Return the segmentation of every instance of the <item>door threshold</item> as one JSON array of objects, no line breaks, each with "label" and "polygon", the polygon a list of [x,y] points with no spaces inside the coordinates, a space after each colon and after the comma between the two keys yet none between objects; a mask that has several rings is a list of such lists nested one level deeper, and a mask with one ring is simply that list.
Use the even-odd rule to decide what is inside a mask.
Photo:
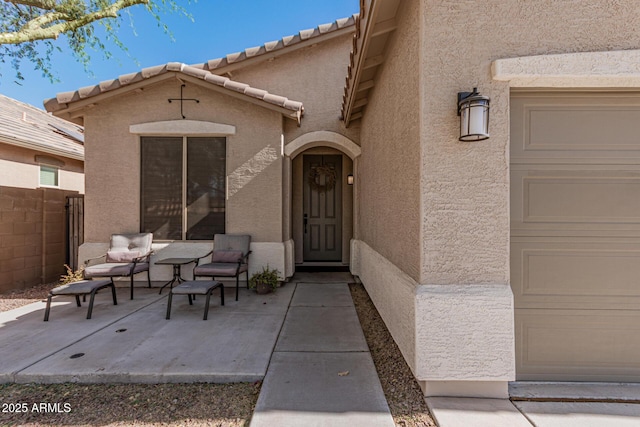
[{"label": "door threshold", "polygon": [[304,272],[347,272],[349,271],[349,265],[346,265],[341,262],[304,262],[295,265],[295,271]]}]

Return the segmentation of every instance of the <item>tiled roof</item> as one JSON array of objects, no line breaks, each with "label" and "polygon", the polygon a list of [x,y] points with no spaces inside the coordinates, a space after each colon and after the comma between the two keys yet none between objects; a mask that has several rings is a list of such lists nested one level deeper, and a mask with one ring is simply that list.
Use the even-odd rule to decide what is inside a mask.
[{"label": "tiled roof", "polygon": [[84,160],[84,132],[83,127],[54,116],[42,110],[30,105],[5,96],[0,94],[0,142],[8,144],[15,145],[79,160]]},{"label": "tiled roof", "polygon": [[256,102],[264,106],[277,109],[290,118],[300,120],[304,110],[302,102],[291,100],[283,96],[272,94],[264,90],[252,87],[247,84],[234,81],[228,78],[213,74],[208,71],[190,66],[183,63],[171,62],[166,64],[145,68],[135,73],[123,75],[115,79],[101,82],[96,85],[82,88],[75,91],[65,92],[57,94],[56,98],[45,100],[44,104],[47,111],[56,112],[69,108],[70,104],[100,95],[140,82],[169,73],[179,73],[183,75],[199,79],[214,86],[222,88],[232,95],[243,97],[250,101]]},{"label": "tiled roof", "polygon": [[352,32],[359,15],[355,15],[337,20],[331,23],[324,24],[312,29],[302,30],[298,34],[285,37],[279,40],[266,43],[260,46],[249,48],[241,52],[232,53],[220,58],[210,60],[204,63],[196,64],[192,65],[193,67],[211,71],[217,73],[227,71],[229,67],[250,59],[257,59],[263,56],[271,57],[276,55],[287,48],[301,47],[318,42],[318,38],[327,38],[331,36],[338,36],[343,33],[341,30]]},{"label": "tiled roof", "polygon": [[103,94],[170,72],[178,72],[193,77],[229,90],[235,95],[240,94],[248,97],[252,101],[264,102],[267,107],[271,106],[281,109],[288,110],[292,113],[282,113],[299,121],[304,109],[301,102],[290,100],[283,96],[271,94],[264,90],[260,89],[216,75],[228,72],[232,68],[246,65],[254,60],[265,60],[281,54],[354,31],[358,16],[357,14],[350,17],[339,19],[331,23],[324,24],[312,29],[304,30],[295,35],[288,36],[276,41],[268,42],[263,45],[198,64],[190,65],[174,62],[146,68],[134,73],[124,75],[112,80],[103,81],[95,85],[57,94],[55,98],[45,100],[44,105],[47,111],[59,113],[70,108],[71,104]]}]

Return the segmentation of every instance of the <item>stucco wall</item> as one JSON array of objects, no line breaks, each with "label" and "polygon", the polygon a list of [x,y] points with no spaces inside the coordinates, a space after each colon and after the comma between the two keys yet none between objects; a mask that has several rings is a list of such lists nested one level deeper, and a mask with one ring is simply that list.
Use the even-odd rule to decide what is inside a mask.
[{"label": "stucco wall", "polygon": [[297,137],[311,131],[323,130],[337,132],[357,143],[359,139],[359,124],[345,128],[344,123],[339,119],[347,66],[351,47],[352,33],[301,49],[259,64],[233,71],[233,79],[304,103],[305,112],[300,128],[293,122],[285,122],[285,142],[291,141]]},{"label": "stucco wall", "polygon": [[0,143],[0,186],[35,189],[40,187],[39,183],[40,165],[36,160],[36,155],[45,156],[53,160],[59,167],[59,189],[64,190],[76,191],[80,193],[84,193],[83,161],[61,157],[7,144]]},{"label": "stucco wall", "polygon": [[[129,125],[168,120],[181,120],[179,103],[168,103],[167,99],[178,97],[180,93],[180,81],[173,80],[146,87],[142,90],[100,102],[95,107],[86,110],[85,121],[85,162],[87,195],[85,201],[85,242],[106,242],[112,233],[138,232],[140,228],[140,159],[139,136],[130,133]],[[207,121],[236,126],[236,134],[227,137],[227,160],[228,194],[226,213],[227,233],[251,233],[253,242],[282,242],[282,161],[281,152],[282,116],[278,113],[187,82],[184,98],[198,98],[200,103],[184,102],[184,112],[189,120]]]},{"label": "stucco wall", "polygon": [[[491,80],[491,61],[503,58],[571,52],[636,48],[639,37],[640,10],[631,2],[522,2],[515,0],[489,0],[478,7],[477,2],[427,1],[420,4],[420,57],[421,197],[422,258],[416,304],[416,376],[425,382],[426,393],[506,396],[506,382],[515,378],[514,355],[513,299],[509,284],[509,82]],[[458,142],[459,120],[456,113],[456,93],[474,88],[491,98],[490,140],[466,143]],[[469,382],[493,384],[484,393],[473,387],[464,389]]]},{"label": "stucco wall", "polygon": [[[579,0],[567,2],[523,2],[516,0],[488,0],[479,7],[476,2],[442,1],[427,1],[421,12],[422,27],[421,64],[423,83],[421,90],[422,158],[423,179],[422,204],[423,261],[420,281],[431,284],[507,284],[509,280],[509,124],[509,87],[507,83],[492,81],[490,71],[491,61],[501,58],[569,52],[611,50],[637,48],[640,37],[640,10],[634,1],[601,1]],[[457,142],[459,122],[455,113],[457,92],[471,90],[475,85],[483,95],[491,97],[490,139],[482,142],[463,143]]]},{"label": "stucco wall", "polygon": [[387,259],[415,281],[419,281],[420,255],[420,194],[419,190],[420,176],[419,96],[418,61],[420,55],[417,35],[419,22],[417,12],[418,0],[403,1],[396,15],[397,30],[388,43],[386,59],[376,78],[376,85],[371,94],[362,123],[361,138],[362,153],[357,181],[359,197],[359,238],[375,251]]}]

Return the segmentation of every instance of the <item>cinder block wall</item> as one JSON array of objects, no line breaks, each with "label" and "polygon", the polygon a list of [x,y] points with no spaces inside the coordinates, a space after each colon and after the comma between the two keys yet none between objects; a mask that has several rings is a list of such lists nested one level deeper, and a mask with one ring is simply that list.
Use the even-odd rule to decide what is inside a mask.
[{"label": "cinder block wall", "polygon": [[66,231],[65,210],[66,196],[78,193],[55,189],[29,189],[9,187],[0,187],[0,292],[24,289],[42,283],[47,283],[57,280],[65,272],[64,267],[66,252]]}]

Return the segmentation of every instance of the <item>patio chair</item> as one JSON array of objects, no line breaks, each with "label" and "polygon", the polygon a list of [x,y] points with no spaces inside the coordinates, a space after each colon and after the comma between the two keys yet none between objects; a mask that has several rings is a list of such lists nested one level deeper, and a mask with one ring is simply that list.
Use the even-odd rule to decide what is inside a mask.
[{"label": "patio chair", "polygon": [[[148,286],[151,287],[150,274],[149,270],[150,262],[149,258],[152,252],[151,247],[153,237],[152,233],[142,233],[138,234],[112,234],[110,242],[110,247],[106,254],[85,261],[84,275],[86,279],[97,277],[130,277],[131,299],[133,299],[134,293],[134,275],[143,271],[147,271]],[[105,262],[98,264],[90,265],[90,262],[97,260],[105,257]]]},{"label": "patio chair", "polygon": [[[251,235],[216,234],[214,237],[214,246],[212,251],[197,259],[193,272],[194,281],[199,276],[211,277],[213,281],[217,277],[236,277],[236,301],[238,301],[239,289],[239,274],[246,273],[248,286],[248,258],[251,253],[250,248]],[[199,265],[199,260],[208,256],[211,255],[211,261],[205,264]]]}]

